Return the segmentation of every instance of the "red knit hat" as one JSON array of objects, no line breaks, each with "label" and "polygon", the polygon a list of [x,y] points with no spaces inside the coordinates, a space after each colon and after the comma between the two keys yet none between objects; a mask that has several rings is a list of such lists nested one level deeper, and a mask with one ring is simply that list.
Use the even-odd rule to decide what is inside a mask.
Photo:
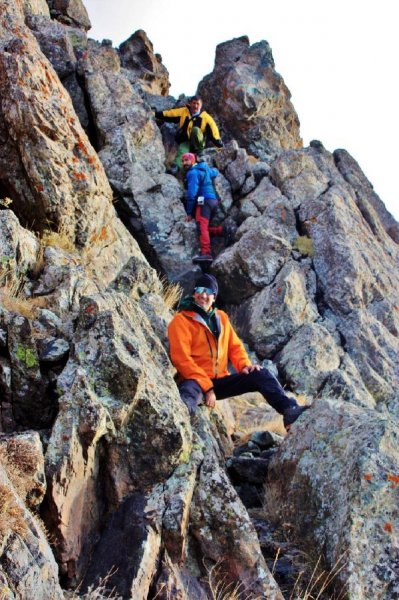
[{"label": "red knit hat", "polygon": [[196,159],[195,154],[191,153],[185,153],[182,155],[182,159],[188,159],[191,161],[189,162],[195,163],[196,161]]}]

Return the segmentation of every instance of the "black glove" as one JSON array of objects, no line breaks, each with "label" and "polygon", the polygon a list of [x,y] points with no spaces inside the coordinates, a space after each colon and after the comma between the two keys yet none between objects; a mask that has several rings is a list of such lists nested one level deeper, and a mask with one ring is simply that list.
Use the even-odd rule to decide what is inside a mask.
[{"label": "black glove", "polygon": [[221,148],[223,147],[223,143],[221,139],[218,140],[217,140],[214,142],[215,146],[219,147],[217,148]]}]

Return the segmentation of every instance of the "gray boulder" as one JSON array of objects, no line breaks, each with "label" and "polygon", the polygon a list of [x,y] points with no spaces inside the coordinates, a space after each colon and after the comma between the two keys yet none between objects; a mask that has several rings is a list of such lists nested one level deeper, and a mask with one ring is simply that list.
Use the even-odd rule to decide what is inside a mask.
[{"label": "gray boulder", "polygon": [[278,523],[288,527],[305,552],[311,552],[313,556],[321,556],[328,570],[336,569],[337,573],[334,584],[339,583],[349,596],[362,600],[373,598],[394,598],[399,594],[398,549],[395,540],[395,530],[397,519],[397,465],[398,447],[397,432],[399,423],[391,416],[355,406],[347,402],[329,401],[318,401],[294,425],[286,441],[280,447],[269,465],[269,479],[265,488],[265,500],[270,516]]}]

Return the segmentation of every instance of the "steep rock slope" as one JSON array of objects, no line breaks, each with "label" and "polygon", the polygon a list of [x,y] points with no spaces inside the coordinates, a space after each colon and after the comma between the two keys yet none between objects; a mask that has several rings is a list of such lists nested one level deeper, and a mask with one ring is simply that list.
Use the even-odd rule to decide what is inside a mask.
[{"label": "steep rock slope", "polygon": [[[174,106],[160,61],[143,33],[138,31],[118,52],[110,44],[87,41],[88,18],[82,2],[13,2],[1,5],[0,98],[0,190],[5,210],[0,211],[1,272],[0,357],[1,427],[5,434],[3,491],[9,499],[1,526],[1,580],[15,598],[30,598],[32,589],[44,598],[64,597],[63,587],[103,585],[124,598],[212,598],[211,579],[218,572],[219,583],[251,598],[283,598],[266,565],[253,524],[225,473],[224,458],[233,451],[223,418],[202,408],[193,420],[180,401],[165,347],[165,327],[171,316],[157,272],[188,287],[200,271],[190,263],[197,239],[193,225],[183,222],[182,190],[176,179],[164,173],[164,138],[153,120],[151,106]],[[389,581],[397,576],[394,551],[397,520],[395,457],[399,456],[395,431],[399,409],[397,385],[398,325],[396,290],[398,286],[398,228],[354,160],[342,149],[331,154],[318,142],[303,150],[295,113],[266,41],[251,46],[245,37],[218,46],[215,71],[199,85],[228,142],[222,151],[207,150],[205,159],[219,168],[220,222],[234,220],[239,226],[236,244],[224,250],[216,244],[213,271],[219,278],[222,298],[241,333],[260,359],[275,359],[285,385],[315,403],[282,444],[271,465],[266,506],[277,527],[299,516],[291,536],[306,549],[318,547],[328,569],[345,549],[350,559],[339,580],[351,592],[394,598],[397,591]],[[28,495],[11,479],[10,447],[25,448],[22,431],[31,428],[41,430],[33,443],[39,466]],[[364,520],[381,528],[373,538],[375,569],[366,572],[358,559],[365,534],[357,532]],[[58,568],[37,519],[23,513],[32,489],[53,543]],[[213,103],[212,89],[217,84],[226,96],[223,106]],[[24,579],[9,557],[14,554],[29,575]],[[326,475],[343,484],[345,504],[337,486],[331,486]],[[343,508],[338,518],[329,518],[329,506]],[[391,477],[392,493],[383,484],[382,470]],[[341,529],[355,519],[359,525],[344,535]],[[379,493],[389,498],[388,508],[382,508]],[[33,231],[56,230],[39,239]],[[116,217],[112,198],[125,225]],[[372,443],[365,439],[369,422]],[[313,506],[303,511],[310,496]]]}]

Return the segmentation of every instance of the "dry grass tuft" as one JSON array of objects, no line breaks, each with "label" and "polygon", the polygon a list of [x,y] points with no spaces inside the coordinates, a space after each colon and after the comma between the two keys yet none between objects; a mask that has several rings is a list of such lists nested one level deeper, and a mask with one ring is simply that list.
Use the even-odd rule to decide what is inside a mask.
[{"label": "dry grass tuft", "polygon": [[320,600],[327,597],[330,600],[343,600],[346,595],[345,586],[341,585],[339,590],[331,590],[338,575],[345,567],[347,563],[344,553],[337,561],[333,567],[328,571],[322,568],[322,556],[319,557],[309,577],[304,570],[300,572],[288,600]]},{"label": "dry grass tuft", "polygon": [[2,277],[0,284],[0,302],[8,311],[15,312],[29,319],[34,319],[36,316],[38,308],[42,308],[47,306],[47,300],[43,297],[32,297],[26,298],[23,288],[24,288],[24,276],[21,275],[13,279],[10,277],[10,273],[9,273]]},{"label": "dry grass tuft", "polygon": [[0,543],[11,533],[17,534],[23,537],[27,534],[28,528],[25,519],[24,510],[19,506],[13,493],[7,486],[0,484]]},{"label": "dry grass tuft", "polygon": [[29,482],[29,476],[33,475],[37,468],[37,458],[30,444],[23,444],[17,439],[10,438],[8,441],[0,446],[0,461],[16,491],[21,498],[25,499],[28,491],[27,486]]},{"label": "dry grass tuft", "polygon": [[41,237],[41,242],[44,247],[54,247],[59,248],[67,252],[73,253],[77,252],[76,247],[65,230],[61,229],[57,231],[53,231],[47,228],[43,233]]},{"label": "dry grass tuft", "polygon": [[228,577],[224,570],[222,561],[220,561],[211,567],[207,569],[208,573],[208,581],[207,581],[210,593],[210,598],[213,600],[260,600],[260,598],[256,598],[245,590],[243,585],[241,582],[233,581],[228,581]]},{"label": "dry grass tuft", "polygon": [[97,587],[89,587],[87,592],[83,594],[79,594],[79,586],[75,591],[71,592],[65,591],[65,597],[69,600],[122,600],[121,596],[117,595],[115,588],[109,590],[108,580],[115,574],[117,570],[116,568],[112,568],[109,572],[104,578],[100,578],[99,583]]},{"label": "dry grass tuft", "polygon": [[178,304],[183,294],[183,290],[179,284],[177,283],[168,282],[166,279],[161,279],[161,284],[162,282],[163,289],[162,293],[165,304],[167,305],[169,309],[174,310]]}]

